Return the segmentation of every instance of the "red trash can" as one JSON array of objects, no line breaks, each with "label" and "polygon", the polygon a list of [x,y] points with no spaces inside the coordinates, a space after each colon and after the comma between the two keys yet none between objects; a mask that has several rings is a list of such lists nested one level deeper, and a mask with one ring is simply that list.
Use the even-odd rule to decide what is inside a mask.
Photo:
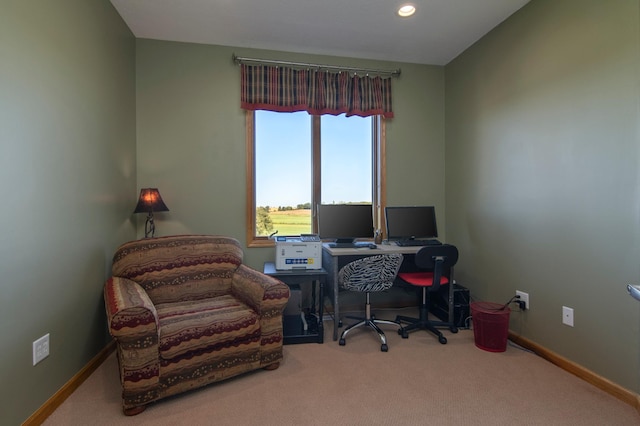
[{"label": "red trash can", "polygon": [[490,302],[471,302],[470,307],[475,341],[475,345],[480,349],[491,352],[502,352],[506,351],[508,333],[510,310],[508,306]]}]

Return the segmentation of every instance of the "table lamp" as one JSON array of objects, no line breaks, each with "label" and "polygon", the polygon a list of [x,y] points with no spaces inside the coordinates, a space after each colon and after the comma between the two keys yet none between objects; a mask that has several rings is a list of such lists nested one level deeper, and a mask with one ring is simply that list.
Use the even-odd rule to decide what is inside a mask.
[{"label": "table lamp", "polygon": [[141,188],[140,194],[138,202],[136,207],[133,213],[140,213],[147,212],[148,214],[145,225],[145,238],[153,237],[155,232],[155,228],[153,216],[153,212],[170,211],[163,201],[161,196],[157,188]]}]

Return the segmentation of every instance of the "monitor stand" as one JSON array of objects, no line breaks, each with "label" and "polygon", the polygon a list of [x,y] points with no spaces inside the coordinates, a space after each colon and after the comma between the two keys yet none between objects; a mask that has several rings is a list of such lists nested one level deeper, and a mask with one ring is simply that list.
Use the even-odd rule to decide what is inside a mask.
[{"label": "monitor stand", "polygon": [[356,242],[354,238],[338,238],[333,242],[328,244],[329,247],[334,248],[366,248],[370,246],[372,242],[363,241],[365,242]]},{"label": "monitor stand", "polygon": [[329,247],[336,248],[355,248],[354,238],[338,238],[333,242],[328,244]]}]

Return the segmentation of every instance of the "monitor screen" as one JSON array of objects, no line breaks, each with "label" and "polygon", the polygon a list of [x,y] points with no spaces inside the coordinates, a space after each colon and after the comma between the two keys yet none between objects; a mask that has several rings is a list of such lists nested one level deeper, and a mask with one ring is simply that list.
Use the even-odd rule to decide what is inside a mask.
[{"label": "monitor screen", "polygon": [[387,233],[388,240],[421,239],[435,238],[438,236],[434,206],[408,206],[404,207],[385,207],[385,214]]},{"label": "monitor screen", "polygon": [[336,240],[336,242],[345,243],[353,242],[356,238],[373,238],[374,232],[372,209],[372,204],[319,204],[317,213],[318,217],[318,230],[320,238]]}]

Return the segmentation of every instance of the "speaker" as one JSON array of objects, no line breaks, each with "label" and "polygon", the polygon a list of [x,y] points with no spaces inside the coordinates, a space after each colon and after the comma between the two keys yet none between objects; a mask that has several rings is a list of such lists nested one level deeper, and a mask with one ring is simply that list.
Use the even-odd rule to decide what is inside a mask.
[{"label": "speaker", "polygon": [[[470,299],[470,294],[468,289],[458,284],[454,284],[454,314],[453,318],[455,326],[461,328],[468,328],[467,320],[470,316],[470,311],[469,307]],[[442,285],[438,291],[430,295],[431,301],[430,312],[443,321],[448,321],[448,315],[449,309],[448,304],[449,288],[449,284],[445,285]]]}]

